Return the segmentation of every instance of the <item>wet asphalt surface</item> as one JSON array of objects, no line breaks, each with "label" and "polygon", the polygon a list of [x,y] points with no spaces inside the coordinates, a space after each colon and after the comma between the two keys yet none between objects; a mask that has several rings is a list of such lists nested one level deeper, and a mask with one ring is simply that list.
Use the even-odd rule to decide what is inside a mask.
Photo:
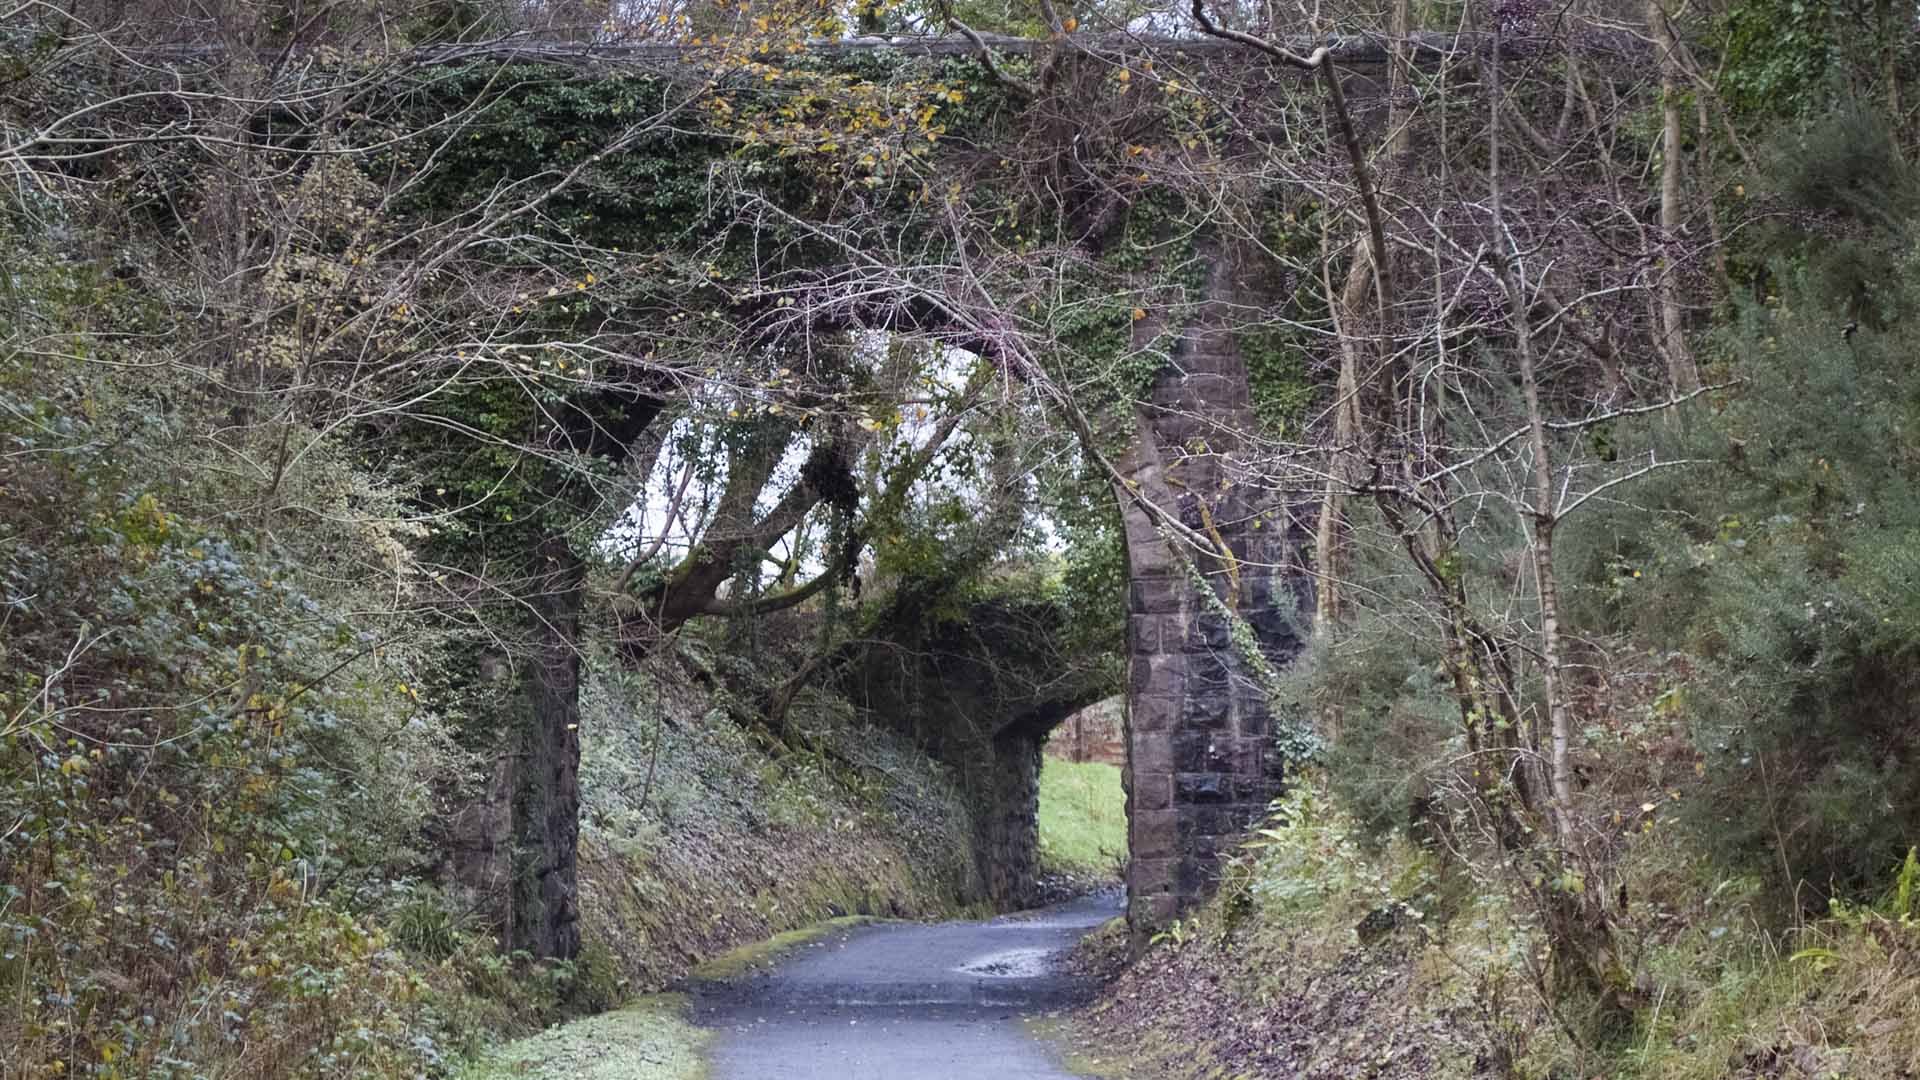
[{"label": "wet asphalt surface", "polygon": [[696,991],[695,1021],[714,1030],[713,1061],[715,1080],[1071,1080],[1050,1049],[1026,1035],[1020,1020],[1085,1001],[1094,988],[1063,971],[1059,961],[1079,938],[1120,912],[1120,895],[1109,893],[983,922],[867,925],[836,933],[797,950],[769,971]]}]

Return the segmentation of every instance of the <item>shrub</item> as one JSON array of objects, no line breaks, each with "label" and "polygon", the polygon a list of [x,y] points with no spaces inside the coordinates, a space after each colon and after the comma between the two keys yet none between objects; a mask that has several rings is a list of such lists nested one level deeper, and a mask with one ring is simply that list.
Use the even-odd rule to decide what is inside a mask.
[{"label": "shrub", "polygon": [[[412,1026],[417,985],[366,906],[414,855],[410,845],[447,757],[434,719],[409,690],[411,652],[385,637],[381,603],[301,549],[328,545],[349,554],[367,539],[355,520],[332,532],[302,520],[300,545],[285,547],[238,508],[260,509],[262,492],[219,478],[182,434],[204,395],[173,398],[149,377],[137,388],[109,376],[104,365],[0,355],[0,579],[6,679],[0,693],[0,972],[19,995],[0,1021],[8,1073],[95,1069],[103,1075],[183,1076],[240,1067],[256,1074],[413,1075],[436,1051]],[[332,482],[357,475],[329,446],[317,443],[268,509],[328,501]]]}]

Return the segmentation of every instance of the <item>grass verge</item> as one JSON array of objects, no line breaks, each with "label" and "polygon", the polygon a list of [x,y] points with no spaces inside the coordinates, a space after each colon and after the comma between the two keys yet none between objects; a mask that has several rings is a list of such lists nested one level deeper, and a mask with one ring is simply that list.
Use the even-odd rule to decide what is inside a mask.
[{"label": "grass verge", "polygon": [[1079,1031],[1058,1016],[1048,1015],[1021,1020],[1022,1029],[1031,1037],[1054,1048],[1059,1056],[1060,1063],[1071,1075],[1097,1080],[1129,1080],[1124,1054],[1117,1054],[1103,1047],[1097,1050],[1079,1040]]},{"label": "grass verge", "polygon": [[1125,800],[1119,766],[1098,762],[1074,763],[1049,757],[1044,761],[1040,781],[1038,820],[1042,868],[1049,872],[1115,877],[1127,846]]},{"label": "grass verge", "polygon": [[675,993],[646,996],[622,1008],[562,1025],[510,1044],[461,1071],[458,1080],[703,1080],[708,1075],[703,1050],[710,1035],[688,1021],[686,998]]}]

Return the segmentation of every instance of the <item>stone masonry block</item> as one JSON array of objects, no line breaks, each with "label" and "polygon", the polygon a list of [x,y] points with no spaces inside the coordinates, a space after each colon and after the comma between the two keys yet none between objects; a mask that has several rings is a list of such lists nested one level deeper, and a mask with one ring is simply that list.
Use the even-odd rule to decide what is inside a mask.
[{"label": "stone masonry block", "polygon": [[1188,651],[1223,653],[1231,648],[1231,632],[1228,620],[1216,611],[1206,609],[1194,619],[1187,635],[1186,642]]},{"label": "stone masonry block", "polygon": [[[1180,381],[1179,390],[1183,399],[1181,403],[1204,410],[1203,415],[1215,415],[1236,406],[1245,406],[1251,396],[1245,374],[1229,373],[1239,366],[1236,360],[1210,355],[1200,361],[1200,365],[1214,370],[1194,372]],[[1207,350],[1211,354],[1217,350]]]},{"label": "stone masonry block", "polygon": [[1129,873],[1130,891],[1136,896],[1151,896],[1171,893],[1176,885],[1180,860],[1175,858],[1149,859],[1136,856],[1131,860]]},{"label": "stone masonry block", "polygon": [[1178,727],[1182,697],[1163,694],[1135,697],[1130,709],[1130,727],[1137,735],[1150,735],[1161,737]]},{"label": "stone masonry block", "polygon": [[1186,619],[1180,614],[1133,614],[1128,618],[1128,651],[1136,657],[1145,654],[1178,653],[1186,635]]},{"label": "stone masonry block", "polygon": [[1229,690],[1231,683],[1228,661],[1229,654],[1221,650],[1215,650],[1203,645],[1191,648],[1185,654],[1185,669],[1189,686],[1199,685],[1223,693]]},{"label": "stone masonry block", "polygon": [[1181,731],[1174,734],[1171,741],[1174,772],[1185,773],[1232,773],[1232,748],[1230,739],[1205,731]]},{"label": "stone masonry block", "polygon": [[1156,774],[1170,774],[1175,771],[1172,736],[1164,731],[1143,731],[1136,723],[1130,750],[1131,765],[1137,776]]},{"label": "stone masonry block", "polygon": [[1134,778],[1131,793],[1131,813],[1167,810],[1173,808],[1175,784],[1171,773],[1139,774]]},{"label": "stone masonry block", "polygon": [[1265,740],[1258,738],[1241,738],[1233,741],[1229,752],[1230,760],[1229,772],[1240,777],[1256,778],[1264,776],[1268,755]]},{"label": "stone masonry block", "polygon": [[1180,726],[1183,730],[1201,729],[1226,732],[1232,727],[1232,700],[1228,693],[1196,691],[1182,699],[1179,716]]},{"label": "stone masonry block", "polygon": [[1181,861],[1177,880],[1177,889],[1182,896],[1197,897],[1212,891],[1218,880],[1218,867],[1216,859],[1209,853],[1204,855],[1196,853],[1196,857]]},{"label": "stone masonry block", "polygon": [[1239,830],[1235,828],[1229,807],[1184,805],[1179,808],[1180,818],[1178,831],[1182,856],[1189,856],[1202,849],[1212,850],[1216,845],[1215,838],[1236,836]]},{"label": "stone masonry block", "polygon": [[1157,409],[1152,403],[1143,407],[1157,441],[1167,447],[1181,447],[1203,429],[1203,422],[1194,414],[1193,407],[1179,385],[1171,386],[1163,400],[1172,407]]},{"label": "stone masonry block", "polygon": [[1178,813],[1172,810],[1135,812],[1131,825],[1130,850],[1135,859],[1173,858],[1180,854]]},{"label": "stone masonry block", "polygon": [[1181,697],[1185,692],[1189,664],[1181,654],[1161,654],[1134,655],[1129,662],[1129,681],[1132,694],[1137,698],[1148,697]]},{"label": "stone masonry block", "polygon": [[1195,774],[1177,774],[1174,783],[1175,796],[1182,805],[1224,803],[1232,801],[1234,793],[1232,777],[1211,773]]},{"label": "stone masonry block", "polygon": [[1129,612],[1140,614],[1161,614],[1178,613],[1183,610],[1187,599],[1188,584],[1182,578],[1166,577],[1137,579],[1131,582],[1129,589]]},{"label": "stone masonry block", "polygon": [[1172,894],[1170,885],[1168,893],[1146,896],[1135,894],[1130,899],[1128,909],[1128,922],[1135,932],[1142,935],[1155,931],[1169,923],[1176,917],[1180,906],[1178,897]]},{"label": "stone masonry block", "polygon": [[1264,742],[1272,729],[1272,718],[1270,706],[1264,701],[1256,700],[1243,700],[1236,713],[1235,732],[1244,739]]}]

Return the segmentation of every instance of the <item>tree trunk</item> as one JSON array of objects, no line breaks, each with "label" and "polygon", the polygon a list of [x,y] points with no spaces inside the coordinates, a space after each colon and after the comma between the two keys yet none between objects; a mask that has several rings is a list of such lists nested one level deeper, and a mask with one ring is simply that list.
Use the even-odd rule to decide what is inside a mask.
[{"label": "tree trunk", "polygon": [[[1505,219],[1500,114],[1502,103],[1500,36],[1496,29],[1491,67],[1492,121],[1489,128],[1489,162],[1488,177],[1492,225],[1499,247],[1490,260],[1510,314],[1525,404],[1531,457],[1530,496],[1533,504],[1525,526],[1540,592],[1543,619],[1542,638],[1543,666],[1554,752],[1548,774],[1550,781],[1545,800],[1558,844],[1563,848],[1571,840],[1562,773],[1565,769],[1567,716],[1559,676],[1558,596],[1551,555],[1554,497],[1545,422],[1540,400],[1528,299],[1511,253]],[[1529,786],[1539,793],[1538,726],[1524,726],[1520,743],[1527,754],[1519,763],[1519,776],[1534,779]],[[1657,16],[1658,0],[1648,0],[1650,16]],[[1670,48],[1662,70],[1669,70],[1674,61]],[[1525,714],[1515,705],[1513,717],[1519,722]],[[1669,101],[1669,122],[1676,116]]]},{"label": "tree trunk", "polygon": [[514,802],[514,891],[508,950],[523,949],[539,958],[572,959],[580,948],[577,859],[580,794],[579,692],[581,665],[578,643],[586,567],[563,535],[548,535],[536,549],[535,583],[530,605],[534,615],[533,646],[526,660],[526,706],[521,722]]},{"label": "tree trunk", "polygon": [[1899,59],[1901,46],[1911,26],[1914,8],[1912,4],[1897,4],[1892,0],[1879,0],[1879,17],[1882,46],[1881,64],[1889,117],[1897,129],[1903,124],[1903,101],[1899,79]]},{"label": "tree trunk", "polygon": [[1389,95],[1389,115],[1387,149],[1390,164],[1404,157],[1412,147],[1409,120],[1409,60],[1407,55],[1406,40],[1411,28],[1411,0],[1392,0],[1389,15],[1390,46],[1388,91]]},{"label": "tree trunk", "polygon": [[1646,15],[1659,52],[1663,126],[1660,209],[1662,255],[1658,285],[1661,349],[1667,364],[1673,394],[1688,393],[1699,387],[1697,367],[1684,338],[1684,315],[1680,302],[1673,252],[1677,249],[1681,226],[1681,185],[1684,157],[1679,106],[1679,58],[1672,28],[1660,0],[1647,0]]},{"label": "tree trunk", "polygon": [[1526,523],[1529,553],[1535,572],[1541,616],[1541,642],[1543,677],[1550,724],[1550,808],[1556,832],[1563,846],[1571,842],[1570,808],[1572,795],[1569,761],[1570,719],[1562,675],[1563,649],[1560,633],[1560,606],[1553,557],[1553,538],[1557,519],[1545,419],[1541,404],[1533,343],[1523,283],[1519,281],[1511,260],[1503,254],[1495,262],[1513,319],[1516,350],[1527,416],[1529,450],[1532,458],[1530,502]]},{"label": "tree trunk", "polygon": [[[1571,816],[1570,713],[1562,673],[1563,657],[1557,577],[1553,564],[1553,537],[1558,515],[1526,285],[1509,245],[1504,212],[1500,127],[1500,40],[1496,30],[1492,74],[1494,120],[1489,135],[1489,179],[1492,226],[1500,247],[1490,259],[1510,315],[1526,417],[1528,453],[1532,459],[1522,520],[1536,579],[1541,618],[1539,639],[1550,736],[1545,799],[1531,808],[1537,813],[1543,804],[1553,841],[1549,849],[1531,845],[1527,857],[1535,869],[1529,887],[1540,907],[1543,929],[1552,949],[1551,990],[1556,999],[1569,990],[1593,993],[1598,1008],[1589,1025],[1596,1031],[1613,1029],[1628,1016],[1620,997],[1625,981],[1605,908],[1604,891],[1576,877],[1577,862]],[[1677,107],[1670,91],[1666,99],[1667,157],[1663,179],[1663,226],[1672,240],[1666,194],[1677,200],[1678,129]],[[1662,303],[1673,321],[1669,363],[1677,390],[1685,377],[1698,384],[1677,332],[1678,305]],[[1525,752],[1516,778],[1539,790],[1538,729],[1521,736]],[[1669,82],[1677,60],[1658,0],[1648,0],[1649,17],[1656,19],[1664,43],[1663,78]],[[1673,280],[1670,266],[1661,283],[1668,301]],[[1686,359],[1686,370],[1673,368],[1676,357]]]},{"label": "tree trunk", "polygon": [[[1705,135],[1709,130],[1709,114],[1706,94],[1695,93],[1697,131],[1696,166],[1696,184],[1699,191],[1710,194],[1714,189],[1714,175],[1711,165],[1709,142]],[[1711,195],[1706,193],[1702,198],[1711,243],[1716,274],[1716,294],[1722,294],[1729,288],[1730,278],[1725,247],[1725,240]]]},{"label": "tree trunk", "polygon": [[1352,333],[1371,282],[1371,261],[1362,245],[1356,244],[1344,286],[1334,308],[1335,329],[1340,351],[1340,367],[1336,382],[1334,453],[1329,463],[1329,474],[1319,509],[1315,540],[1316,578],[1316,630],[1330,629],[1342,616],[1344,584],[1351,568],[1351,542],[1345,518],[1345,492],[1364,479],[1365,460],[1359,445],[1361,426],[1359,401],[1363,343]]}]

